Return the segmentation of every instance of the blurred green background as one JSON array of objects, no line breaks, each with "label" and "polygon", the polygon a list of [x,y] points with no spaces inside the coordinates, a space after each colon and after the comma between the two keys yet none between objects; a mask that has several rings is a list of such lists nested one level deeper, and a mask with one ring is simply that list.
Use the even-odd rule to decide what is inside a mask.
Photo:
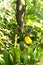
[{"label": "blurred green background", "polygon": [[21,6],[23,6],[26,2],[26,10],[24,14],[23,18],[25,25],[25,26],[22,31],[23,32],[19,32],[19,28],[18,30],[19,27],[16,20],[16,1],[18,0],[0,0],[0,65],[43,65],[43,0],[28,0],[24,1],[26,0],[21,0],[22,4]]}]

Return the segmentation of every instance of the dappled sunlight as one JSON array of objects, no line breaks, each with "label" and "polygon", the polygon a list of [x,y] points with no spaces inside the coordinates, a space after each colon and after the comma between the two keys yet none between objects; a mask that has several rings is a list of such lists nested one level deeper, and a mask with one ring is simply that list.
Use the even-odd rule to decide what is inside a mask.
[{"label": "dappled sunlight", "polygon": [[0,0],[0,65],[43,65],[43,0]]}]

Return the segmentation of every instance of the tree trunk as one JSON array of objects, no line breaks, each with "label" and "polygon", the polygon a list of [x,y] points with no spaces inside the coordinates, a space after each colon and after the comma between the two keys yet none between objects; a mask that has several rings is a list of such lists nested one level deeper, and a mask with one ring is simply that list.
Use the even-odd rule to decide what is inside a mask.
[{"label": "tree trunk", "polygon": [[18,24],[20,28],[22,28],[24,24],[23,17],[22,17],[25,11],[25,5],[21,7],[23,8],[20,10],[21,0],[17,0],[16,3],[16,19]]}]

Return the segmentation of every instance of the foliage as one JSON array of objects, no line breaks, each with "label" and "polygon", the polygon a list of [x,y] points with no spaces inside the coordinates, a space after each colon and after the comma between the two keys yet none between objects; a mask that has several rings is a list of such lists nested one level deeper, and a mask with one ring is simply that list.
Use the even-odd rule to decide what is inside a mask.
[{"label": "foliage", "polygon": [[15,64],[20,65],[39,65],[40,63],[40,58],[42,54],[43,56],[43,1],[41,0],[36,1],[38,0],[26,0],[26,11],[25,11],[23,19],[24,19],[25,27],[25,29],[24,27],[21,33],[18,28],[19,28],[19,27],[16,20],[16,0],[0,0],[0,65],[17,65]]}]

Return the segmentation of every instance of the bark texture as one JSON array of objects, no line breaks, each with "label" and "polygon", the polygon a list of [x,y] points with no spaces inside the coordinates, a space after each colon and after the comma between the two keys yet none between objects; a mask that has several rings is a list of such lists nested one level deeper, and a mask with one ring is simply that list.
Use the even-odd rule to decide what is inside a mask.
[{"label": "bark texture", "polygon": [[23,22],[22,16],[25,11],[25,5],[21,7],[23,8],[20,10],[21,0],[17,0],[16,3],[16,19],[19,26],[20,27],[22,27],[24,24],[24,20]]}]

